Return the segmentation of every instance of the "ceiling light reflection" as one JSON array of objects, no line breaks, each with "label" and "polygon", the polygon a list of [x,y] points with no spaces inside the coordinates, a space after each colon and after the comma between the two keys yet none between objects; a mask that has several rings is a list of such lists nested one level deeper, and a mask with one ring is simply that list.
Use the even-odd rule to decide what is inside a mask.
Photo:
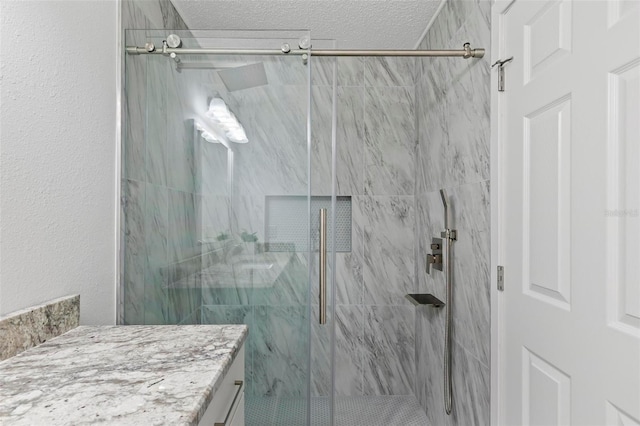
[{"label": "ceiling light reflection", "polygon": [[225,133],[229,140],[236,143],[247,143],[248,141],[245,130],[234,114],[229,110],[224,100],[217,98],[212,98],[209,104],[209,108],[206,115],[214,121]]}]

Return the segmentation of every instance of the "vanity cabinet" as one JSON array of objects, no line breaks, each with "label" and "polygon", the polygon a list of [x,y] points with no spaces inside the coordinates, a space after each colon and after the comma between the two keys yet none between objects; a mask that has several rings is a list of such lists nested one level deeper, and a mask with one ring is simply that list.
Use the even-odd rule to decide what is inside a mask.
[{"label": "vanity cabinet", "polygon": [[243,345],[236,356],[229,370],[226,374],[221,385],[216,391],[205,413],[199,423],[199,426],[244,426],[244,394],[246,381],[244,375],[244,365],[245,350]]}]

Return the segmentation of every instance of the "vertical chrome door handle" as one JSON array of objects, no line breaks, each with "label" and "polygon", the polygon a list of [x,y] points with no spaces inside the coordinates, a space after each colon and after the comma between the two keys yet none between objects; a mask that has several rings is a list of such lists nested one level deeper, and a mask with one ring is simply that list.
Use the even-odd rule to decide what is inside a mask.
[{"label": "vertical chrome door handle", "polygon": [[324,208],[319,210],[319,234],[320,232],[319,241],[319,316],[319,324],[326,324],[326,262],[327,248],[326,244],[327,228],[327,209]]}]

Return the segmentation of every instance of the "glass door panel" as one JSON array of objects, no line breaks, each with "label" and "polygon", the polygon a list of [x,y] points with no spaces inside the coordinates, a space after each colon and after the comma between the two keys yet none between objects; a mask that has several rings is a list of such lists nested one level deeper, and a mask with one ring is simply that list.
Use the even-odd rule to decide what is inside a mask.
[{"label": "glass door panel", "polygon": [[[317,279],[310,280],[317,265],[317,249],[311,240],[317,237],[317,225],[311,225],[311,162],[309,121],[311,83],[309,62],[299,56],[217,55],[179,55],[180,63],[161,55],[126,55],[123,136],[121,285],[122,297],[120,321],[125,324],[248,324],[250,331],[246,347],[245,417],[247,425],[306,424],[313,418],[313,424],[330,424],[329,411],[311,413],[312,364],[327,347],[326,336],[312,342],[317,330]],[[125,33],[126,45],[162,44],[170,33],[180,36],[184,48],[279,49],[285,42],[296,48],[301,38],[310,36],[304,31],[164,31],[130,30]]]}]

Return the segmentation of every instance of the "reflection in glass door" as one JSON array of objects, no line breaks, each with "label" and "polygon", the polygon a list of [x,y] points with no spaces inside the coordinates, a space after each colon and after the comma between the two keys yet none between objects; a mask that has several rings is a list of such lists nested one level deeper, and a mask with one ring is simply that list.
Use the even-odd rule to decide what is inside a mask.
[{"label": "reflection in glass door", "polygon": [[[318,325],[318,209],[311,197],[311,58],[304,61],[300,56],[214,55],[182,55],[179,62],[161,55],[127,55],[125,59],[125,102],[123,152],[122,262],[121,275],[123,298],[119,320],[125,324],[248,324],[250,332],[246,347],[246,420],[248,425],[291,424],[331,424],[328,400],[311,406],[311,396],[327,397],[331,394],[324,384],[331,375],[330,340],[331,308],[325,325]],[[271,48],[287,43],[297,45],[309,32],[148,31],[128,30],[124,39],[127,45],[161,44],[171,32],[181,37],[183,47],[236,48]],[[331,244],[327,252],[327,269],[331,270]],[[331,298],[331,278],[327,279],[327,295]],[[332,211],[326,219],[331,223]]]}]

